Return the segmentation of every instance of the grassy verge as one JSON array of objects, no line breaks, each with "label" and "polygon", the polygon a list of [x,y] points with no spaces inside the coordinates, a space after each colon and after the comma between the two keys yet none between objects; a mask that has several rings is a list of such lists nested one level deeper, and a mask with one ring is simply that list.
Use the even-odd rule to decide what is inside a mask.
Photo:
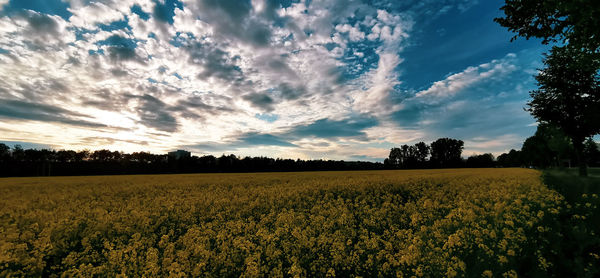
[{"label": "grassy verge", "polygon": [[573,169],[565,170],[549,170],[544,172],[544,181],[548,187],[557,191],[565,198],[566,206],[559,218],[560,232],[561,236],[554,249],[556,273],[558,277],[600,277],[600,169],[590,169],[590,177],[579,177]]},{"label": "grassy verge", "polygon": [[[558,178],[570,179],[574,176],[577,176],[578,174],[579,169],[575,167],[576,168],[569,168],[557,169],[547,170],[545,173],[555,177]],[[588,168],[588,174],[590,179],[584,179],[584,182],[594,182],[599,183],[600,175],[600,168],[594,167],[592,168]],[[578,179],[577,179],[573,182],[578,182]],[[580,177],[576,177],[574,178],[579,178]]]}]

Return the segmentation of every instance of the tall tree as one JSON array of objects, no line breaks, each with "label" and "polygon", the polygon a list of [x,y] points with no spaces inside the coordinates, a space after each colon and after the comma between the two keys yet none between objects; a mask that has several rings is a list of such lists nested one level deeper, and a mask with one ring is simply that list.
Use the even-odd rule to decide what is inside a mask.
[{"label": "tall tree", "polygon": [[492,153],[485,153],[485,154],[473,155],[468,158],[466,162],[467,167],[476,168],[482,168],[486,167],[487,168],[496,166],[495,165],[495,159]]},{"label": "tall tree", "polygon": [[0,143],[0,162],[6,161],[9,159],[10,155],[10,147],[3,143]]},{"label": "tall tree", "polygon": [[514,40],[518,35],[529,39],[533,37],[543,39],[543,43],[547,44],[551,42],[560,42],[567,43],[574,47],[584,49],[588,52],[598,52],[600,49],[600,19],[600,1],[596,0],[506,0],[504,6],[500,9],[504,11],[505,17],[493,19],[504,27],[513,32],[518,33],[511,39]]},{"label": "tall tree", "polygon": [[569,46],[563,47],[553,47],[549,54],[544,59],[545,68],[540,71],[536,77],[539,89],[530,92],[531,100],[528,104],[528,111],[540,122],[547,122],[560,128],[572,141],[580,171],[580,175],[587,176],[587,169],[583,156],[583,143],[586,138],[600,133],[600,84],[598,72],[599,62],[586,52]]},{"label": "tall tree", "polygon": [[393,147],[395,148],[391,148],[389,156],[387,162],[393,167],[400,167],[402,157],[401,150],[400,148]]},{"label": "tall tree", "polygon": [[589,138],[585,141],[584,146],[584,155],[586,160],[589,165],[597,166],[600,162],[600,149],[598,148],[598,144],[591,138]]},{"label": "tall tree", "polygon": [[448,167],[455,167],[460,166],[462,160],[461,156],[464,145],[464,141],[450,138],[440,138],[435,141],[431,143],[431,159],[432,165],[443,168]]},{"label": "tall tree", "polygon": [[523,162],[528,166],[534,166],[544,168],[552,166],[562,166],[564,160],[572,158],[573,149],[570,138],[563,133],[560,129],[547,123],[540,123],[534,135],[526,139],[524,143],[523,142],[521,157]]},{"label": "tall tree", "polygon": [[422,164],[424,164],[426,161],[430,153],[430,148],[427,144],[423,142],[418,142],[420,143],[415,144],[416,150],[416,157],[418,162]]},{"label": "tall tree", "polygon": [[504,153],[498,156],[497,161],[499,166],[506,167],[517,167],[522,166],[522,156],[521,151],[516,151],[518,150],[511,149],[508,153]]}]

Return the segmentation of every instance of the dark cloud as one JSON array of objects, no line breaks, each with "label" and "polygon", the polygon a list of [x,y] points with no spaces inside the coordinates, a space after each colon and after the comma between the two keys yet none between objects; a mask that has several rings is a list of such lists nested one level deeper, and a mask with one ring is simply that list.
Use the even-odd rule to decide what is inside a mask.
[{"label": "dark cloud", "polygon": [[250,41],[258,45],[265,45],[269,44],[271,36],[271,31],[267,25],[262,24],[255,22],[253,22],[251,27],[248,28],[250,32],[248,33],[248,37]]},{"label": "dark cloud", "polygon": [[134,140],[120,139],[108,137],[100,137],[94,136],[96,137],[84,137],[78,140],[80,144],[89,145],[111,145],[117,142],[122,142],[137,145],[147,146],[148,145],[148,141],[142,140]]},{"label": "dark cloud", "polygon": [[135,50],[137,46],[137,44],[135,40],[127,38],[117,35],[113,35],[105,40],[96,43],[101,46],[104,45],[108,46],[108,52],[109,56],[113,61],[128,60],[135,60],[140,58],[136,54]]},{"label": "dark cloud", "polygon": [[255,17],[251,15],[252,7],[251,1],[247,0],[200,0],[198,3],[201,18],[215,27],[220,35],[222,35],[228,39],[233,38],[259,46],[264,46],[269,44],[272,33],[269,25],[260,18]]},{"label": "dark cloud", "polygon": [[222,12],[232,23],[238,24],[242,23],[244,19],[248,16],[252,8],[251,0],[200,0],[201,7],[207,8],[210,10],[218,10]]},{"label": "dark cloud", "polygon": [[197,144],[183,147],[204,151],[210,151],[214,152],[225,151],[233,151],[242,148],[246,148],[256,146],[270,146],[293,147],[297,147],[297,145],[291,143],[287,141],[287,140],[280,136],[269,134],[265,134],[254,132],[248,132],[240,135],[232,141],[226,143],[220,142],[205,142]]},{"label": "dark cloud", "polygon": [[272,146],[287,146],[292,147],[297,145],[290,143],[279,137],[270,134],[250,133],[246,133],[239,138],[239,144],[243,146],[265,145]]},{"label": "dark cloud", "polygon": [[263,56],[257,59],[257,64],[258,64],[275,73],[282,78],[289,81],[292,80],[298,80],[299,78],[298,74],[286,63],[285,56],[272,56]]},{"label": "dark cloud", "polygon": [[70,55],[66,62],[66,64],[70,64],[75,66],[79,66],[81,63],[78,58],[71,56]]},{"label": "dark cloud", "polygon": [[231,112],[235,111],[232,106],[229,99],[225,100],[225,105],[229,106],[215,106],[207,104],[205,100],[201,97],[191,97],[186,99],[180,99],[175,106],[171,107],[170,110],[171,111],[179,112],[182,117],[189,118],[204,119],[206,114],[210,114],[214,115],[227,112]]},{"label": "dark cloud", "polygon": [[116,68],[114,68],[110,70],[111,74],[114,76],[118,77],[122,77],[128,75],[128,72],[124,70]]},{"label": "dark cloud", "polygon": [[283,98],[287,100],[291,100],[298,99],[298,98],[306,93],[306,88],[303,86],[294,86],[288,83],[281,83],[278,87],[278,89],[281,94],[282,98]]},{"label": "dark cloud", "polygon": [[202,152],[215,152],[228,151],[232,151],[232,147],[231,149],[228,145],[222,143],[212,142],[205,142],[197,144],[181,146],[179,147],[183,149],[187,149],[196,150]]},{"label": "dark cloud", "polygon": [[280,84],[275,88],[262,92],[253,93],[247,94],[242,97],[245,100],[249,102],[255,107],[267,112],[271,112],[274,110],[274,106],[277,102],[277,100],[295,100],[299,98],[306,93],[305,87],[300,85],[298,86],[294,86],[291,84],[285,82]]},{"label": "dark cloud", "polygon": [[54,79],[52,80],[51,80],[48,87],[54,93],[61,93],[70,92],[70,90],[67,85],[66,85],[60,81],[55,79]]},{"label": "dark cloud", "polygon": [[0,99],[0,117],[6,118],[21,119],[49,122],[55,122],[85,127],[106,127],[105,125],[85,120],[77,119],[78,118],[84,118],[88,116],[73,112],[57,107],[45,104],[28,102],[18,100]]},{"label": "dark cloud", "polygon": [[41,52],[49,50],[53,42],[59,42],[64,39],[61,33],[63,31],[57,19],[49,15],[29,10],[25,10],[18,13],[16,17],[26,21],[28,26],[24,35],[26,38],[22,43],[29,49],[35,52]]},{"label": "dark cloud", "polygon": [[264,93],[251,93],[253,94],[248,94],[242,97],[247,101],[249,101],[252,105],[265,111],[270,112],[274,110],[274,100],[268,94]]},{"label": "dark cloud", "polygon": [[126,110],[128,102],[132,97],[132,96],[125,94],[124,96],[121,92],[115,91],[108,89],[104,88],[99,90],[90,92],[86,95],[81,97],[81,104],[85,106],[92,106],[102,110],[111,111],[117,111]]},{"label": "dark cloud", "polygon": [[24,17],[33,31],[39,34],[44,34],[59,35],[59,26],[57,22],[51,17],[45,14],[41,14],[36,12],[30,11],[25,11],[23,14]]},{"label": "dark cloud", "polygon": [[169,112],[169,108],[167,104],[156,98],[150,95],[146,94],[142,96],[135,96],[129,95],[130,98],[138,99],[139,103],[137,107],[137,111],[142,123],[147,126],[154,128],[158,130],[169,132],[173,132],[177,131],[178,125],[177,120]]},{"label": "dark cloud", "polygon": [[289,131],[288,134],[302,138],[311,136],[314,137],[326,138],[345,137],[356,137],[367,136],[362,130],[368,128],[378,125],[378,120],[371,118],[352,118],[350,119],[336,121],[325,119],[318,120],[310,124],[296,127]]},{"label": "dark cloud", "polygon": [[110,46],[112,47],[108,47],[109,57],[113,60],[117,60],[115,61],[122,60],[132,60],[136,58],[135,50],[130,48],[117,46]]},{"label": "dark cloud", "polygon": [[229,53],[225,52],[214,45],[198,43],[193,43],[186,46],[186,49],[189,54],[189,62],[193,64],[202,66],[203,70],[198,76],[198,78],[203,79],[214,77],[239,84],[243,83],[244,79],[244,75],[240,67],[235,64],[237,57],[230,57]]}]

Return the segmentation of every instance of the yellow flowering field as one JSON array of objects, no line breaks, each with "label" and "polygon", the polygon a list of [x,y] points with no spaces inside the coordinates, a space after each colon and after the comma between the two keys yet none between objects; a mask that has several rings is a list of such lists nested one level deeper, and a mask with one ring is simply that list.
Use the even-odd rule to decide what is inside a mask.
[{"label": "yellow flowering field", "polygon": [[112,176],[17,178],[0,178],[0,276],[45,276],[150,277],[161,276],[184,277],[258,277],[353,276],[372,277],[451,276],[489,277],[525,275],[543,275],[552,265],[547,249],[555,232],[550,224],[562,208],[562,197],[542,184],[539,171],[524,169],[451,169],[439,170],[272,173]]}]

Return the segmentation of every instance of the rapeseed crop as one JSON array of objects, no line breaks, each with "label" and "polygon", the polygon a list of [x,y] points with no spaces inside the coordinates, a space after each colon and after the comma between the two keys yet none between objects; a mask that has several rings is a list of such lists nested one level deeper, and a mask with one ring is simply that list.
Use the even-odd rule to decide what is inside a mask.
[{"label": "rapeseed crop", "polygon": [[380,277],[440,276],[513,277],[518,274],[543,275],[552,268],[552,238],[560,236],[552,224],[562,208],[562,197],[542,184],[539,171],[524,169],[455,169],[443,170],[220,174],[16,178],[0,179],[0,276],[51,276],[152,277],[159,276],[182,277],[262,277],[349,276]]}]

